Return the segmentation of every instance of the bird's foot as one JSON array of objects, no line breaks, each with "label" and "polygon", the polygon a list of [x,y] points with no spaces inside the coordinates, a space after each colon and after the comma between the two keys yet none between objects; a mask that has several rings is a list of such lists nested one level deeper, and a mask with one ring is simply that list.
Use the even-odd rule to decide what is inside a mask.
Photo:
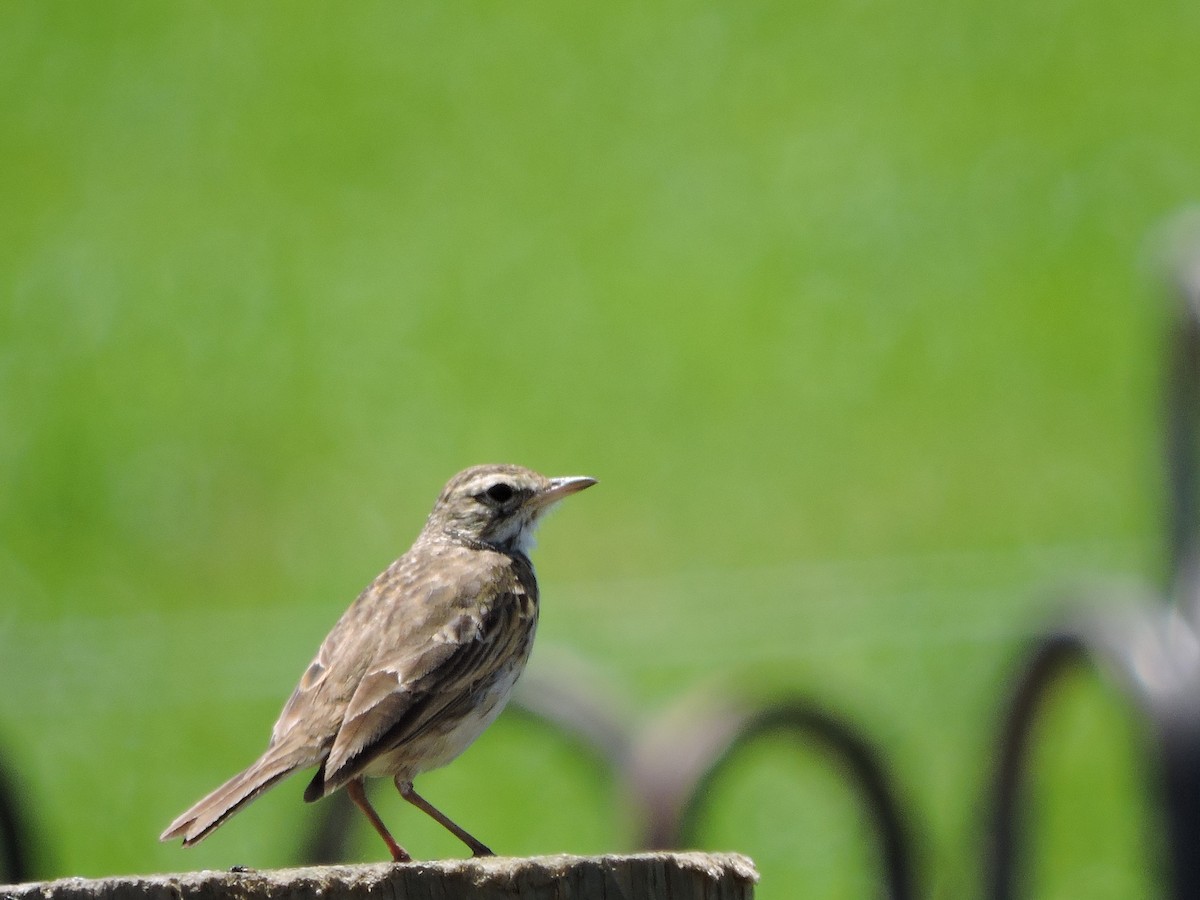
[{"label": "bird's foot", "polygon": [[404,848],[398,845],[394,845],[389,848],[393,858],[393,862],[398,863],[405,863],[412,862],[413,858],[411,856]]}]

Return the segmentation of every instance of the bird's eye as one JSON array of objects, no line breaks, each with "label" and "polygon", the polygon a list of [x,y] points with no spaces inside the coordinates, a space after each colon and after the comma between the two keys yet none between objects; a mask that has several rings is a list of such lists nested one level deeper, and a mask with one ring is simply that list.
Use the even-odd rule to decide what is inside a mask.
[{"label": "bird's eye", "polygon": [[487,489],[486,494],[492,501],[499,503],[504,503],[510,500],[514,494],[514,490],[509,484],[502,482],[498,482]]}]

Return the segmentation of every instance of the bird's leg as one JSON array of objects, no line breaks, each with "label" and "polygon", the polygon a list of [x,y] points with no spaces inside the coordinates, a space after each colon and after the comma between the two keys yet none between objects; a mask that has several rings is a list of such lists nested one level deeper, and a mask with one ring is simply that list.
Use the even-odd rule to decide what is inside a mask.
[{"label": "bird's leg", "polygon": [[412,782],[397,777],[395,781],[396,787],[403,798],[427,814],[457,837],[472,850],[473,856],[495,856],[494,852],[472,836],[414,791]]},{"label": "bird's leg", "polygon": [[394,839],[370,803],[365,792],[362,778],[357,778],[348,782],[346,786],[347,792],[353,801],[366,816],[374,828],[387,845],[394,862],[410,862],[413,858]]}]

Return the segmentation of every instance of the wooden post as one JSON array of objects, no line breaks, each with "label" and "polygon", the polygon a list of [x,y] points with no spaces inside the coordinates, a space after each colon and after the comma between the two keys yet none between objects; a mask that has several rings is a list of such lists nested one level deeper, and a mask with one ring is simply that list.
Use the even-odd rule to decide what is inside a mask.
[{"label": "wooden post", "polygon": [[524,858],[503,857],[402,864],[374,864],[255,871],[207,871],[170,875],[116,877],[100,879],[69,878],[53,881],[0,887],[2,900],[236,900],[458,900],[751,900],[758,876],[750,859],[735,854],[661,853],[583,857],[565,855]]}]

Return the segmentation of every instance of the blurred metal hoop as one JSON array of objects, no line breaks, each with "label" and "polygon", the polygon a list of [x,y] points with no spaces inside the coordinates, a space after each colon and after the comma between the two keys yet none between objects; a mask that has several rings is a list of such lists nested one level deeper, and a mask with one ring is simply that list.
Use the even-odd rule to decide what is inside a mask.
[{"label": "blurred metal hoop", "polygon": [[1200,897],[1200,631],[1200,416],[1200,220],[1190,214],[1169,225],[1165,241],[1174,299],[1166,376],[1165,453],[1168,493],[1168,555],[1170,571],[1167,599],[1174,602],[1143,604],[1115,613],[1093,613],[1051,631],[1030,650],[1019,673],[999,730],[997,763],[990,788],[984,864],[985,895],[998,900],[1015,897],[1024,770],[1038,712],[1053,684],[1070,668],[1089,662],[1118,687],[1142,722],[1150,738],[1151,766],[1167,842],[1168,870],[1166,880],[1174,898]]},{"label": "blurred metal hoop", "polygon": [[878,750],[855,726],[804,697],[789,697],[763,702],[708,695],[705,702],[680,706],[640,742],[629,784],[639,803],[643,831],[639,843],[644,849],[683,848],[699,840],[705,797],[740,749],[767,735],[778,734],[796,738],[798,746],[813,745],[829,754],[836,769],[858,793],[875,833],[886,895],[894,900],[907,900],[917,895],[912,832]]}]

